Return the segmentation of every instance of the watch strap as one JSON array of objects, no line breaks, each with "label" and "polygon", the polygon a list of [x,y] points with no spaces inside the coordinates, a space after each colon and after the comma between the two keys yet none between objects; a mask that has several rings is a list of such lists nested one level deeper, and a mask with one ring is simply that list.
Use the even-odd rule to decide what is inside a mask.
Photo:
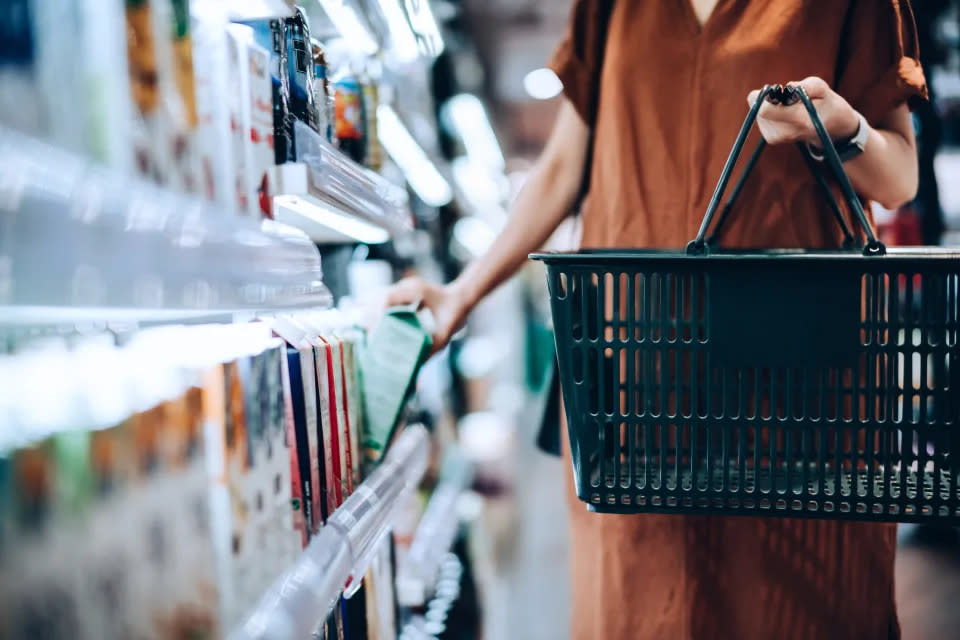
[{"label": "watch strap", "polygon": [[[856,111],[859,122],[859,126],[857,132],[851,138],[836,143],[837,154],[842,162],[846,162],[862,154],[865,149],[866,143],[869,136],[869,124],[863,115]],[[808,143],[807,148],[811,156],[816,160],[820,162],[824,161],[824,155],[822,150]]]}]

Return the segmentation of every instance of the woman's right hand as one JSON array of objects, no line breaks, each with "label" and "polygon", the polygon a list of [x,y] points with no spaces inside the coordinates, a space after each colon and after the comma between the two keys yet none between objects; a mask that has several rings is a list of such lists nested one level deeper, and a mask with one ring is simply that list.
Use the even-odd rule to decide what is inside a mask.
[{"label": "woman's right hand", "polygon": [[409,277],[395,284],[388,293],[387,302],[388,306],[410,305],[418,302],[420,307],[429,309],[434,319],[432,354],[442,350],[448,343],[453,335],[462,327],[469,312],[469,305],[460,285],[456,281],[446,285],[437,285],[429,283],[418,277]]}]

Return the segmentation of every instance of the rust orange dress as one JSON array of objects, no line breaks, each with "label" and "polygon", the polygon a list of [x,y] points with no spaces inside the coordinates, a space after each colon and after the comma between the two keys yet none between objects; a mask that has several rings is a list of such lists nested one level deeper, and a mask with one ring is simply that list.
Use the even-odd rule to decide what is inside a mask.
[{"label": "rust orange dress", "polygon": [[[899,104],[925,95],[925,81],[919,64],[913,16],[908,0],[719,0],[707,22],[700,26],[689,0],[616,0],[610,21],[602,66],[595,55],[600,0],[576,0],[569,31],[550,64],[563,81],[565,94],[596,133],[590,193],[583,217],[583,247],[682,247],[694,236],[747,108],[747,92],[762,85],[821,76],[874,125]],[[567,473],[572,527],[572,640],[811,638],[878,639],[899,637],[893,587],[896,525],[739,517],[591,514],[577,499]],[[727,246],[838,247],[839,232],[800,156],[791,145],[768,149],[745,189],[720,241]],[[601,73],[599,95],[594,99],[596,73]]]}]

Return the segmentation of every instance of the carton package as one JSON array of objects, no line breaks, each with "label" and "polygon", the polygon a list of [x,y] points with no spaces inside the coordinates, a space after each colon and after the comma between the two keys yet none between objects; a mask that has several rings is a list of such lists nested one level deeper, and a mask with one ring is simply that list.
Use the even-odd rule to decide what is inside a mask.
[{"label": "carton package", "polygon": [[[304,496],[299,463],[299,455],[297,447],[295,422],[288,353],[295,350],[289,347],[285,347],[280,350],[284,418],[286,438],[289,449],[289,464],[291,471],[291,495],[293,526],[299,537],[302,548],[306,548],[310,535],[305,514]],[[300,357],[295,352],[293,357]]]},{"label": "carton package", "polygon": [[239,207],[235,195],[235,181],[234,140],[231,128],[231,103],[239,104],[241,87],[231,81],[229,36],[226,5],[218,0],[201,2],[195,1],[190,4],[191,29],[193,44],[192,56],[196,99],[196,136],[200,191],[208,200],[230,210],[235,210]]},{"label": "carton package", "polygon": [[269,69],[271,81],[271,100],[272,110],[274,155],[275,165],[294,161],[296,157],[293,133],[294,118],[290,110],[290,83],[288,71],[288,50],[286,44],[286,21],[282,19],[262,19],[242,22],[252,28],[255,43],[267,51],[269,55]]},{"label": "carton package", "polygon": [[361,347],[362,334],[358,331],[349,330],[341,333],[343,337],[343,354],[346,403],[350,429],[350,439],[353,485],[357,486],[363,479],[361,439],[365,428],[365,415],[363,411],[362,392],[360,385],[360,373],[357,358],[358,351]]},{"label": "carton package", "polygon": [[285,43],[287,60],[287,75],[289,83],[289,106],[291,115],[319,133],[317,105],[314,92],[315,75],[309,25],[307,18],[302,8],[294,7],[294,15],[284,20]]},{"label": "carton package", "polygon": [[320,430],[320,440],[323,444],[323,450],[325,517],[329,517],[341,503],[343,498],[340,488],[340,479],[342,475],[338,436],[336,426],[336,395],[332,384],[333,374],[331,349],[326,342],[318,338],[314,351],[316,364],[319,414],[318,419],[318,426]]},{"label": "carton package", "polygon": [[259,209],[252,194],[256,191],[248,165],[253,152],[249,132],[252,126],[251,102],[245,98],[250,94],[249,81],[248,46],[253,40],[253,32],[251,27],[239,24],[231,24],[227,29],[227,84],[235,89],[226,93],[225,100],[228,113],[231,138],[232,143],[230,148],[232,164],[233,184],[232,195],[237,211],[246,216]]},{"label": "carton package", "polygon": [[174,94],[171,99],[173,118],[170,141],[170,154],[173,160],[174,187],[186,193],[203,193],[203,187],[200,152],[197,137],[198,120],[196,98],[189,0],[167,0],[169,4],[169,48],[173,78],[172,87]]},{"label": "carton package", "polygon": [[414,308],[399,307],[389,311],[370,335],[360,358],[362,376],[365,423],[366,430],[363,435],[363,447],[367,461],[376,462],[383,456],[394,434],[406,401],[414,387],[418,371],[429,355],[432,341],[430,335],[422,326]]},{"label": "carton package", "polygon": [[269,71],[270,59],[269,51],[252,42],[247,48],[249,72],[250,130],[249,137],[251,141],[250,155],[248,164],[252,183],[247,187],[254,190],[247,196],[256,207],[250,209],[265,217],[272,217],[272,195],[269,178],[271,168],[275,163],[273,120],[272,83]]},{"label": "carton package", "polygon": [[335,475],[334,480],[337,499],[336,506],[340,506],[352,491],[352,462],[349,441],[349,430],[345,408],[345,398],[343,382],[342,347],[339,339],[332,335],[320,336],[328,346],[327,355],[330,393],[331,431],[331,447],[334,451],[335,461]]}]

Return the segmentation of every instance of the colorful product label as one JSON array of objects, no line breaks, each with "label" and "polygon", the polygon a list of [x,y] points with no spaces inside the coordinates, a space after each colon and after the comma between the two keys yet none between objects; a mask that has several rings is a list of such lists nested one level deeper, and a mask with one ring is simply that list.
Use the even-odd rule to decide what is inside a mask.
[{"label": "colorful product label", "polygon": [[363,94],[359,83],[352,79],[346,79],[335,83],[335,132],[338,139],[342,140],[363,138],[364,117],[363,104]]}]

